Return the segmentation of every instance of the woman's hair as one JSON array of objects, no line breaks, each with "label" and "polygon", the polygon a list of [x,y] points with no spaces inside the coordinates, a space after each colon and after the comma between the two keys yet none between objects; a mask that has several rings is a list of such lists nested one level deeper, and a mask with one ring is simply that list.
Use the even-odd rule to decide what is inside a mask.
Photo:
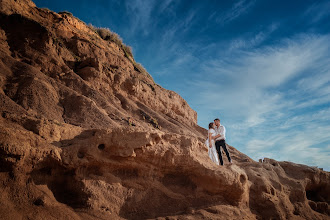
[{"label": "woman's hair", "polygon": [[212,122],[210,123],[209,124],[209,129],[211,129],[212,128],[214,123]]}]

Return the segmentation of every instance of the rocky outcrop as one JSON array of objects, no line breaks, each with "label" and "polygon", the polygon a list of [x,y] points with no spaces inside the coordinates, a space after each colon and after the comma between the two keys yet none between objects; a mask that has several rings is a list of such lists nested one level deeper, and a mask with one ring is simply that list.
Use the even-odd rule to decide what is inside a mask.
[{"label": "rocky outcrop", "polygon": [[0,6],[0,187],[2,198],[0,202],[0,219],[7,219],[215,219],[329,219],[330,174],[317,168],[269,159],[256,162],[229,145],[235,165],[215,166],[207,156],[207,149],[204,145],[206,130],[197,125],[197,115],[180,96],[157,85],[149,74],[137,68],[134,58],[127,54],[121,44],[102,39],[94,30],[69,13],[58,13],[38,8],[30,0],[1,0]]}]

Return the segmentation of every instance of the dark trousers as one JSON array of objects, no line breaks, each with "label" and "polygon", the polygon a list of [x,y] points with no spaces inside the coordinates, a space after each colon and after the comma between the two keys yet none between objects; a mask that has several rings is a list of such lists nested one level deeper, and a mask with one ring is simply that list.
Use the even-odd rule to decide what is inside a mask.
[{"label": "dark trousers", "polygon": [[220,161],[220,164],[223,165],[223,160],[220,146],[222,146],[223,149],[227,156],[229,162],[231,162],[231,158],[226,146],[225,140],[219,140],[215,142],[216,149],[218,153]]}]

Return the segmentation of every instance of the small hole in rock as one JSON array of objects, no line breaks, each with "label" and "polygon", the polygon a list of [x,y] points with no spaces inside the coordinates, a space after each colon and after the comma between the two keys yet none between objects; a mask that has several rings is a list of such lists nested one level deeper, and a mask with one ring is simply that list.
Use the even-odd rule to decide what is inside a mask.
[{"label": "small hole in rock", "polygon": [[240,175],[240,182],[244,184],[246,181],[246,176],[242,175]]},{"label": "small hole in rock", "polygon": [[295,215],[299,215],[300,213],[299,209],[297,208],[295,208],[293,214]]},{"label": "small hole in rock", "polygon": [[84,157],[84,153],[82,152],[78,152],[77,155],[78,158],[83,158]]},{"label": "small hole in rock", "polygon": [[102,150],[106,147],[105,146],[104,144],[100,144],[98,147],[98,149]]},{"label": "small hole in rock", "polygon": [[43,206],[44,204],[45,203],[43,199],[39,198],[34,201],[34,205],[39,206]]}]

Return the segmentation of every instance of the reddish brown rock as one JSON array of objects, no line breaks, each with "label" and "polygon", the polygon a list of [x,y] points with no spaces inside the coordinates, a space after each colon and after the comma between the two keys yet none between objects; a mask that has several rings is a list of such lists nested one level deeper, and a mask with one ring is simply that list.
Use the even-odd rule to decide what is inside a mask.
[{"label": "reddish brown rock", "polygon": [[1,0],[0,5],[0,192],[0,219],[210,219],[329,219],[330,173],[319,169],[297,164],[266,159],[258,163],[229,145],[235,165],[215,166],[207,156],[207,149],[204,145],[206,130],[197,125],[197,115],[179,95],[155,84],[151,76],[137,68],[134,59],[126,54],[122,46],[103,39],[83,22],[68,13],[57,13],[44,9],[39,9],[30,0]]}]

